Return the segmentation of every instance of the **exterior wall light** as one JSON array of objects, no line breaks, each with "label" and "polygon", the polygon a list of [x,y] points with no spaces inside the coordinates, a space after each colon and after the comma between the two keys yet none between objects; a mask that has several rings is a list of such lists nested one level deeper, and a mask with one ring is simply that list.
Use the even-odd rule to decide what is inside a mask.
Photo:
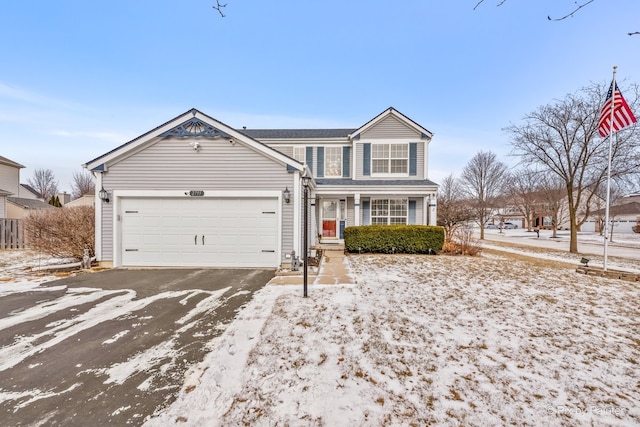
[{"label": "exterior wall light", "polygon": [[109,195],[107,191],[103,188],[100,188],[102,189],[98,192],[98,196],[103,202],[108,203],[109,203]]},{"label": "exterior wall light", "polygon": [[283,191],[283,195],[285,203],[289,204],[290,202],[290,198],[291,194],[289,189],[288,191],[288,187],[285,187],[285,190]]}]

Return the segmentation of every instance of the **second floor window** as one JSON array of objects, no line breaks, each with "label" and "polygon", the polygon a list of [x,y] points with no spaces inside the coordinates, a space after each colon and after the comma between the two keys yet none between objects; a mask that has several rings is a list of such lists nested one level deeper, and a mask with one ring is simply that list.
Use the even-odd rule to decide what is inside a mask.
[{"label": "second floor window", "polygon": [[342,177],[342,155],[343,147],[325,147],[325,166],[324,177]]},{"label": "second floor window", "polygon": [[389,175],[398,174],[408,174],[409,154],[409,144],[371,144],[371,170],[372,174],[385,174]]}]

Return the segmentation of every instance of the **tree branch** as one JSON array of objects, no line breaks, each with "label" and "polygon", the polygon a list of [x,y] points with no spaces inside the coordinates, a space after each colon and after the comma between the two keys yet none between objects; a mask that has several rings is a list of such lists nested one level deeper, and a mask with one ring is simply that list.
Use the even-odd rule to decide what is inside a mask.
[{"label": "tree branch", "polygon": [[[474,6],[473,10],[477,10],[476,9],[480,4],[484,2],[484,0],[479,0],[475,6]],[[507,0],[500,0],[498,4],[496,6],[498,7],[504,4]]]},{"label": "tree branch", "polygon": [[220,13],[221,17],[225,17],[221,9],[222,8],[226,7],[227,6],[226,2],[225,4],[220,4],[219,0],[216,0],[216,6],[212,6],[212,8],[216,10]]},{"label": "tree branch", "polygon": [[581,5],[576,2],[576,4],[578,7],[568,14],[560,18],[552,18],[548,15],[548,20],[556,21],[560,21],[572,16],[581,9],[594,1],[595,0],[590,0],[585,3]]}]

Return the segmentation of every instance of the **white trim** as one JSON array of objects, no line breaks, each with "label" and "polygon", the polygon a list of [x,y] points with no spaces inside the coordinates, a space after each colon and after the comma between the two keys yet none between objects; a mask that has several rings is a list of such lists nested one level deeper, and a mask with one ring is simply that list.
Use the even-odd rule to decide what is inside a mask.
[{"label": "white trim", "polygon": [[231,136],[233,142],[239,142],[267,156],[284,164],[288,164],[300,171],[304,168],[303,164],[256,140],[250,138],[217,120],[204,114],[195,109],[195,114],[191,111],[186,112],[163,125],[117,148],[111,152],[95,159],[84,165],[89,171],[101,165],[105,165],[105,168],[126,158],[145,148],[149,144],[156,138],[163,133],[191,118],[195,117],[205,122],[214,126]]},{"label": "white trim", "polygon": [[94,248],[96,260],[98,262],[102,261],[102,248],[103,244],[102,239],[102,229],[103,223],[102,218],[103,206],[104,202],[100,199],[98,194],[100,189],[102,189],[103,185],[103,173],[97,173],[95,187],[96,191],[94,191],[95,208],[94,212],[95,230],[94,229],[95,239]]},{"label": "white trim", "polygon": [[301,216],[302,198],[303,200],[300,172],[294,172],[294,179],[292,195],[293,211],[293,244],[291,250],[296,250],[296,254],[300,255],[302,251],[301,234],[301,230],[300,230],[302,222]]},{"label": "white trim", "polygon": [[282,261],[282,210],[283,197],[281,191],[237,191],[223,190],[210,191],[204,190],[205,195],[200,197],[193,197],[188,195],[188,191],[170,190],[114,190],[110,198],[110,202],[113,206],[113,267],[118,267],[122,266],[122,223],[119,219],[121,209],[122,199],[127,198],[174,198],[191,199],[195,198],[202,199],[229,198],[274,198],[278,199],[277,225],[277,235],[278,237],[276,258],[280,264]]},{"label": "white trim", "polygon": [[394,116],[408,126],[419,131],[427,136],[429,140],[433,137],[432,133],[420,125],[414,122],[404,115],[398,111],[393,108],[388,108],[361,127],[357,129],[351,134],[350,133],[349,138],[352,138],[357,135],[364,133],[370,129],[389,116]]}]

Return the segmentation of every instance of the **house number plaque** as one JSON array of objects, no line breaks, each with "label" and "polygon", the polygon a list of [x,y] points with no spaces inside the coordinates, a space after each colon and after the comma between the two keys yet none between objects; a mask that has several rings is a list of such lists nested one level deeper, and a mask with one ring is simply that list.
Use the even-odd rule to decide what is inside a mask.
[{"label": "house number plaque", "polygon": [[193,190],[189,191],[189,196],[198,197],[200,197],[204,196],[204,191],[200,190]]}]

